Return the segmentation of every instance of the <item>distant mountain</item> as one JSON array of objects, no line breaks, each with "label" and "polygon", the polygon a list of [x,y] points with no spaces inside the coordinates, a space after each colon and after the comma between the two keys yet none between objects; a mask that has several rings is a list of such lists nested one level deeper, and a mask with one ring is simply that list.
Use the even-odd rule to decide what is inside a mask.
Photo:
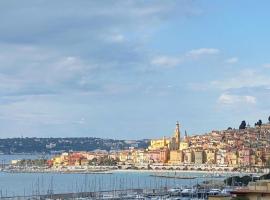
[{"label": "distant mountain", "polygon": [[146,148],[149,144],[149,140],[121,140],[105,139],[88,137],[68,138],[29,138],[14,138],[0,139],[0,153],[5,154],[40,153],[45,153],[47,154],[66,151],[93,151],[98,149],[103,150],[109,151],[118,150],[128,149],[130,147],[142,148]]}]

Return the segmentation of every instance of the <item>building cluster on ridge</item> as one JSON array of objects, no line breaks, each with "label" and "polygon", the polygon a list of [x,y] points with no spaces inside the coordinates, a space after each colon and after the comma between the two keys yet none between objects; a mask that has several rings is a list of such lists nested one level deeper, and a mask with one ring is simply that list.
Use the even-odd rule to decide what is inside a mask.
[{"label": "building cluster on ridge", "polygon": [[68,165],[87,165],[94,159],[99,160],[105,157],[117,161],[117,164],[122,165],[151,165],[174,166],[180,165],[207,166],[236,167],[264,167],[270,165],[270,123],[252,127],[248,127],[244,129],[231,129],[220,131],[212,131],[211,133],[200,135],[188,136],[186,132],[182,138],[181,136],[180,125],[177,121],[175,130],[171,138],[164,137],[160,139],[153,139],[147,149],[141,149],[131,148],[127,150],[108,152],[85,152],[65,153],[52,159],[51,164],[55,166]]},{"label": "building cluster on ridge", "polygon": [[[251,128],[249,127],[245,129],[231,129],[220,131],[213,131],[210,133],[202,135],[187,136],[186,132],[182,140],[180,140],[180,135],[179,123],[177,122],[174,136],[170,139],[163,139],[163,143],[159,140],[152,140],[148,150],[148,154],[159,150],[163,155],[166,151],[166,155],[160,156],[159,162],[170,164],[190,164],[199,165],[203,164],[223,166],[231,166],[235,167],[246,166],[266,166],[270,160],[270,124],[264,124]],[[155,162],[154,156],[151,160]]]}]

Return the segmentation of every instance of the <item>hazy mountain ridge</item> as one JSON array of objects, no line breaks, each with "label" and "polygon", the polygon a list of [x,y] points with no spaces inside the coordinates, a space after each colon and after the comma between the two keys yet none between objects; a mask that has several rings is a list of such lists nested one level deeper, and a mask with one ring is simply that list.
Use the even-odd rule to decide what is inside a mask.
[{"label": "hazy mountain ridge", "polygon": [[108,151],[115,150],[119,150],[128,149],[129,147],[144,148],[148,146],[149,140],[122,140],[106,139],[90,137],[66,138],[29,138],[12,138],[0,139],[0,153],[5,154],[10,154],[33,153],[47,153],[47,154],[64,151],[85,151],[104,150]]}]

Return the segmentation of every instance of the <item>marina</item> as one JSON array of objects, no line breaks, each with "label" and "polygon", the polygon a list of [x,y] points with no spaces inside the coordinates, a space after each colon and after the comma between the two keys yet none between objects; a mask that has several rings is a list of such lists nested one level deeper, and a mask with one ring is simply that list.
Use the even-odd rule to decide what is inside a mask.
[{"label": "marina", "polygon": [[[226,187],[223,182],[223,178],[215,178],[205,177],[206,173],[190,172],[161,172],[160,174],[151,172],[141,172],[128,170],[126,171],[114,171],[111,173],[84,174],[74,173],[15,173],[0,172],[0,195],[1,199],[87,199],[175,199],[179,198],[194,199],[205,199],[210,194],[222,194],[222,190],[224,192]],[[216,186],[216,190],[212,189]],[[226,174],[229,176],[233,174]]]},{"label": "marina", "polygon": [[[144,197],[141,199],[176,198],[180,197],[184,199],[196,191],[197,191],[197,196],[201,197],[206,196],[210,189],[207,189],[206,183],[223,183],[224,177],[228,177],[237,174],[242,175],[236,172],[216,173],[190,171],[142,170],[115,170],[89,173],[79,172],[64,172],[66,173],[53,172],[25,171],[0,171],[0,195],[1,199],[47,199],[51,198],[54,199],[62,197],[74,199],[78,198],[99,199],[117,199],[121,198],[125,195],[124,199],[134,199]],[[196,187],[199,185],[203,186],[203,188]],[[201,194],[205,189],[205,195]],[[6,155],[5,159],[10,159]],[[219,187],[220,191],[223,188]]]},{"label": "marina", "polygon": [[178,200],[207,200],[209,196],[218,196],[216,195],[228,196],[230,191],[230,190],[226,189],[220,190],[222,189],[213,189],[205,188],[193,187],[191,188],[167,188],[145,189],[136,189],[118,190],[108,191],[86,192],[68,193],[48,194],[38,195],[38,194],[18,196],[1,196],[1,199],[6,200],[10,199],[19,200],[33,199],[38,200],[62,200],[66,199],[87,200],[100,200],[111,199],[118,200],[122,199],[126,199],[157,200]]}]

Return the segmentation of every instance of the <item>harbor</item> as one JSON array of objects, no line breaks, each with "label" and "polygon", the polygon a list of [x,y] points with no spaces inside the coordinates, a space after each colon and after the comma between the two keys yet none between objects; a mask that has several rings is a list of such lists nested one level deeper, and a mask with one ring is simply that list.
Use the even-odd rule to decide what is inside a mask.
[{"label": "harbor", "polygon": [[192,200],[207,200],[209,196],[215,196],[219,195],[228,196],[233,188],[215,189],[195,187],[191,188],[167,188],[145,189],[133,189],[119,190],[107,191],[87,192],[67,193],[49,194],[37,195],[39,194],[33,195],[25,196],[1,196],[1,199],[6,200],[10,199],[17,200],[25,200],[29,199],[42,200],[62,200],[66,199],[81,200],[99,200],[112,199],[116,200],[125,199],[130,199],[153,200],[158,200],[156,199],[165,200],[175,200],[179,199]]},{"label": "harbor", "polygon": [[[103,194],[104,191],[109,191],[110,195],[114,194],[114,191],[130,191],[134,190],[139,191],[144,191],[137,194],[157,195],[155,194],[157,193],[161,194],[161,191],[166,190],[167,192],[171,191],[170,195],[174,193],[177,195],[181,188],[181,192],[190,191],[185,189],[191,189],[196,187],[198,191],[201,186],[200,191],[203,189],[211,188],[215,185],[220,189],[225,188],[224,182],[224,178],[215,178],[205,177],[206,173],[190,172],[162,172],[161,175],[166,175],[167,177],[152,176],[158,173],[149,172],[127,171],[115,171],[111,173],[96,173],[91,174],[75,173],[16,173],[0,172],[0,180],[1,178],[0,187],[0,195],[2,199],[14,197],[18,198],[27,197],[38,197],[42,198],[47,195],[72,194],[79,197],[83,197],[85,195],[90,197],[95,196],[99,193]],[[170,178],[174,176],[181,177],[194,177],[191,179]],[[234,175],[236,174],[228,174],[228,176]],[[105,192],[104,194],[109,194]]]}]

